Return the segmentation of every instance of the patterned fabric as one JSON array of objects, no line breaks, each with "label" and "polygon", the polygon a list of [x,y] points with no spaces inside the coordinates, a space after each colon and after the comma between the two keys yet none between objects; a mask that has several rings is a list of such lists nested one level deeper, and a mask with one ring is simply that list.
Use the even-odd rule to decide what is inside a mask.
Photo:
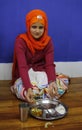
[{"label": "patterned fabric", "polygon": [[[35,97],[35,99],[42,98],[50,97],[48,94],[48,82],[46,73],[44,72],[36,71],[38,72],[33,71],[33,69],[30,69],[29,71],[29,75],[32,86],[33,84],[33,89],[32,87]],[[25,96],[24,96],[26,93],[26,91],[23,86],[23,82],[22,82],[21,78],[18,78],[13,86],[11,86],[11,90],[17,97],[18,98],[24,100],[25,100]],[[58,88],[59,97],[55,97],[53,98],[58,98],[62,96],[68,89],[68,85],[61,79],[57,77],[56,80],[56,84]]]}]

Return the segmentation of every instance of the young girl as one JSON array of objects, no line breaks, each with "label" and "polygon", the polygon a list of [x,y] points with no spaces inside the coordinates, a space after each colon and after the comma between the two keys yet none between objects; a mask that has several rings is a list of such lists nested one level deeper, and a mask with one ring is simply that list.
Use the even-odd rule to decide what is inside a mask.
[{"label": "young girl", "polygon": [[12,84],[11,89],[13,93],[15,93],[18,98],[26,101],[30,103],[33,103],[34,96],[37,94],[41,94],[43,95],[46,91],[48,96],[53,97],[58,96],[58,90],[57,86],[55,82],[56,81],[56,77],[54,61],[54,50],[53,43],[50,36],[48,36],[48,22],[47,17],[44,11],[37,9],[29,12],[26,16],[26,33],[22,34],[19,35],[16,39],[14,51],[14,56],[12,74]]}]

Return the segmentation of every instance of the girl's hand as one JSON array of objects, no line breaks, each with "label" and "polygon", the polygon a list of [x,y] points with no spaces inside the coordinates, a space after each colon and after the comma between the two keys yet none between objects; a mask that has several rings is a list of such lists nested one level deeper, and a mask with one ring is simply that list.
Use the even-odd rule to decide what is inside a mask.
[{"label": "girl's hand", "polygon": [[58,88],[55,82],[56,81],[54,81],[50,83],[48,88],[48,92],[50,96],[51,98],[52,96],[52,98],[56,96],[57,97],[59,97],[58,90]]},{"label": "girl's hand", "polygon": [[34,94],[32,89],[30,88],[29,88],[26,93],[26,97],[25,95],[27,101],[30,103],[34,103]]}]

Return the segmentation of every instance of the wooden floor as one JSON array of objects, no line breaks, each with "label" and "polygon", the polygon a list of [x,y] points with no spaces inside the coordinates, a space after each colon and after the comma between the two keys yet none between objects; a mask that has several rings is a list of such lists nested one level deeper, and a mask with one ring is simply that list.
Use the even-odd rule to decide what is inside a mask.
[{"label": "wooden floor", "polygon": [[[24,123],[22,123],[19,119],[19,104],[21,101],[17,99],[14,95],[11,94],[10,87],[10,81],[0,81],[0,130],[45,130],[45,123],[47,123],[47,121],[38,120],[33,118],[34,117],[29,116],[28,120]],[[71,79],[69,87],[69,91],[59,100],[61,101],[68,106],[68,114],[63,118],[58,120],[50,121],[53,123],[46,129],[48,130],[52,129],[53,130],[79,130],[77,129],[81,130],[82,128],[82,78],[78,78],[80,79]]]}]

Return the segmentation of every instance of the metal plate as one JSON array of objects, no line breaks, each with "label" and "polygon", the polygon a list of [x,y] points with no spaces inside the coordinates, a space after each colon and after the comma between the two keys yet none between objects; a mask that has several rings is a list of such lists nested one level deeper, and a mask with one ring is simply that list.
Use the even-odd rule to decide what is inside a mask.
[{"label": "metal plate", "polygon": [[30,114],[35,118],[43,120],[53,120],[62,118],[67,114],[68,110],[67,106],[65,105],[61,102],[57,100],[52,99],[54,100],[48,99],[39,99],[41,100],[37,100],[36,103],[37,104],[32,105],[30,109]]}]

